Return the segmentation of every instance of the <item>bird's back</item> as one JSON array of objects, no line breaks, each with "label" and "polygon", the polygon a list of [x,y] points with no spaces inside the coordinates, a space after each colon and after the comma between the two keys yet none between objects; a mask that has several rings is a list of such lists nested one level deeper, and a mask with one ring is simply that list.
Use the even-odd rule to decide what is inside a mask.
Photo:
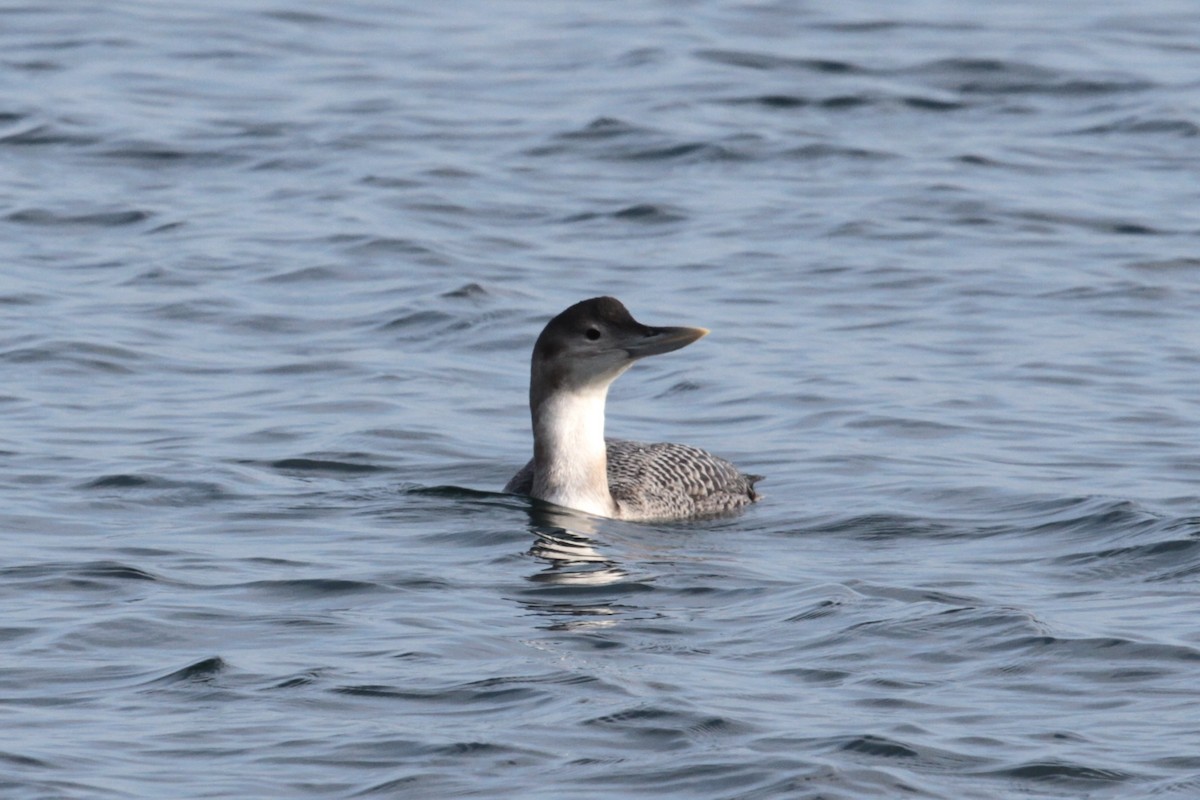
[{"label": "bird's back", "polygon": [[[743,474],[731,463],[696,447],[672,443],[644,443],[618,439],[606,439],[607,459],[607,475],[610,491],[618,507],[618,518],[635,520],[674,519],[716,515],[732,511],[755,502],[759,498],[754,486],[761,476]],[[535,465],[531,459],[509,482],[504,491],[529,495],[532,491]]]}]

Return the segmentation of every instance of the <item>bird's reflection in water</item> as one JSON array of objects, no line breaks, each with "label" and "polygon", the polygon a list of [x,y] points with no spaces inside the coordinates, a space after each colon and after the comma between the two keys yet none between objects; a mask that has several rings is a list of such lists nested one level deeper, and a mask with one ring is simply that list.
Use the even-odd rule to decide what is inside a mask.
[{"label": "bird's reflection in water", "polygon": [[544,565],[541,570],[528,576],[528,580],[537,586],[523,602],[528,609],[539,615],[550,617],[554,621],[546,627],[551,630],[585,631],[613,627],[629,608],[616,601],[626,598],[630,584],[630,573],[603,551],[605,543],[596,537],[598,520],[562,509],[543,507],[531,510],[530,531],[536,539],[528,552]]},{"label": "bird's reflection in water", "polygon": [[628,577],[628,573],[599,550],[602,544],[596,537],[596,521],[592,518],[565,510],[551,509],[537,509],[532,514],[530,531],[536,537],[529,554],[549,563],[542,571],[530,576],[530,580],[539,583],[578,586],[601,586],[618,582]]}]

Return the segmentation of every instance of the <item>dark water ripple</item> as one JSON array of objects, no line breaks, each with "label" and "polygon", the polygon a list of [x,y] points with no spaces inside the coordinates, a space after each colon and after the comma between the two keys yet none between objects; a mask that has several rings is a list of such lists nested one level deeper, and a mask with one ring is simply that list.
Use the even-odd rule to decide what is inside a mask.
[{"label": "dark water ripple", "polygon": [[[1069,3],[877,8],[655,2],[618,8],[296,3],[277,8],[227,0],[205,5],[32,3],[0,9],[0,278],[0,643],[1,796],[5,798],[327,797],[1046,798],[1197,797],[1200,777],[1195,716],[1200,540],[1200,282],[1196,89],[1200,12],[1182,0],[1118,7]],[[495,492],[527,456],[526,368],[530,343],[550,312],[601,291],[623,297],[641,318],[713,328],[703,344],[632,371],[612,392],[610,430],[629,437],[691,441],[766,475],[764,503],[737,518],[649,527],[582,519]]]}]

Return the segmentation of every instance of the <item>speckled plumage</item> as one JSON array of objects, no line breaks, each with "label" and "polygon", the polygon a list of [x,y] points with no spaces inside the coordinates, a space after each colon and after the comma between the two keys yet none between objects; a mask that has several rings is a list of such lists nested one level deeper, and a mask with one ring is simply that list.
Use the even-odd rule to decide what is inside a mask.
[{"label": "speckled plumage", "polygon": [[[618,508],[620,518],[648,520],[675,519],[717,515],[735,510],[754,502],[759,498],[754,486],[761,476],[743,474],[732,464],[699,448],[675,443],[647,443],[607,438],[607,473],[610,491]],[[531,459],[507,484],[504,491],[529,495],[532,489],[536,463]]]}]

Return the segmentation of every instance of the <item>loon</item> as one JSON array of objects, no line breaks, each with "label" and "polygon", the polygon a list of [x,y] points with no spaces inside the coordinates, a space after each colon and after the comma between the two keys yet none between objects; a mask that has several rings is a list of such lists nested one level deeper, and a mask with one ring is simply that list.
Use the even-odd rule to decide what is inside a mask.
[{"label": "loon", "polygon": [[596,516],[637,521],[683,519],[724,514],[757,501],[754,485],[762,476],[742,474],[733,464],[696,447],[671,443],[646,443],[604,438],[605,407],[609,386],[638,359],[677,350],[708,334],[708,329],[687,327],[650,327],[637,322],[621,302],[611,297],[597,297],[574,304],[549,322],[536,341],[531,360],[530,404],[535,456],[507,484],[504,491],[525,495]]}]

